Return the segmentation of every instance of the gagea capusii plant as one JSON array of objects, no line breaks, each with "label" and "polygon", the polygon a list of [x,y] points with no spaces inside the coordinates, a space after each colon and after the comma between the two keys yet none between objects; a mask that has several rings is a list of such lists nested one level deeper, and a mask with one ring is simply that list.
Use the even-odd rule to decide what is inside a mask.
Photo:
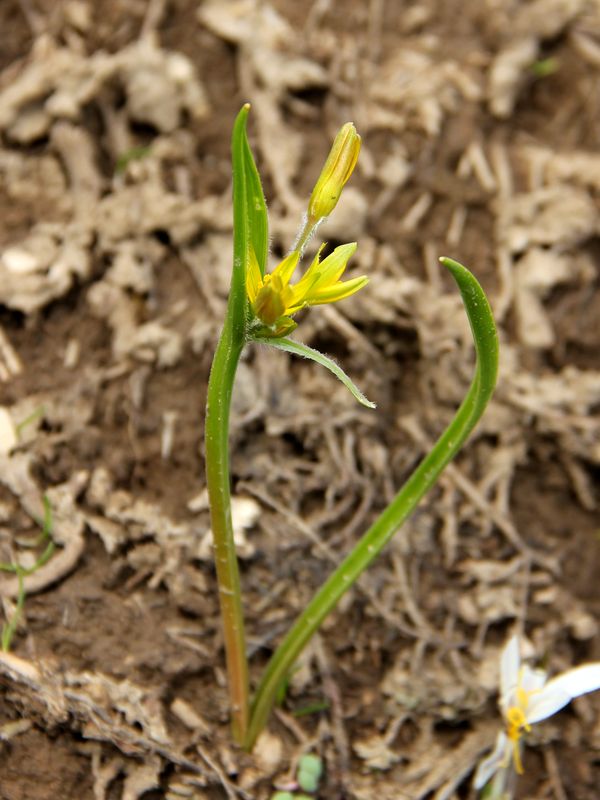
[{"label": "gagea capusii plant", "polygon": [[357,162],[361,140],[351,122],[342,127],[313,191],[294,248],[272,272],[267,272],[268,226],[266,203],[246,132],[249,105],[244,106],[235,121],[232,139],[234,230],[233,267],[226,317],[213,360],[208,387],[205,430],[206,471],[223,628],[234,740],[249,750],[265,725],[274,702],[304,647],[345,593],[382,550],[453,458],[480,418],[493,392],[497,375],[498,347],[496,329],[487,298],[471,273],[453,259],[441,259],[459,288],[471,326],[477,358],[474,377],[468,392],[451,423],[394,498],[313,597],[274,652],[251,697],[245,639],[243,607],[232,526],[228,442],[229,414],[235,374],[243,348],[256,342],[311,359],[330,370],[348,388],[358,402],[370,408],[375,408],[333,359],[288,336],[297,326],[293,316],[306,307],[340,301],[364,288],[368,281],[367,275],[342,280],[349,261],[357,247],[356,243],[343,244],[323,258],[321,248],[301,277],[293,282],[306,246],[324,218],[332,212]]}]

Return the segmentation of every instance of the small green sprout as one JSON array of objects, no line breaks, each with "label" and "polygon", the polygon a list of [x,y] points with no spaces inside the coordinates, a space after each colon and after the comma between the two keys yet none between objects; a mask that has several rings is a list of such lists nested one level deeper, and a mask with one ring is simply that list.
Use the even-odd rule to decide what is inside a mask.
[{"label": "small green sprout", "polygon": [[534,62],[533,63],[530,68],[533,75],[537,78],[543,78],[548,77],[556,73],[560,67],[560,62],[554,57],[547,57],[549,58],[540,59]]},{"label": "small green sprout", "polygon": [[291,712],[293,717],[298,718],[328,710],[330,707],[330,702],[323,700],[306,705],[294,710]]},{"label": "small green sprout", "polygon": [[26,596],[24,584],[25,577],[34,573],[49,561],[55,550],[55,545],[51,538],[53,524],[52,519],[52,509],[48,498],[45,494],[43,498],[44,512],[44,519],[39,522],[42,530],[36,546],[46,543],[44,550],[32,566],[28,568],[12,563],[0,562],[0,571],[12,573],[17,576],[18,584],[17,600],[15,610],[10,619],[3,624],[0,636],[0,644],[2,651],[7,652],[10,648],[11,643],[18,626],[19,621],[22,615]]},{"label": "small green sprout", "polygon": [[308,796],[310,795],[293,793],[288,791],[279,791],[272,795],[271,800],[314,800],[314,797]]},{"label": "small green sprout", "polygon": [[272,795],[271,800],[314,800],[314,793],[318,790],[323,771],[323,763],[321,758],[312,754],[304,754],[299,760],[296,775],[296,781],[299,789],[310,794],[299,793],[287,790],[279,791]]},{"label": "small green sprout", "polygon": [[26,427],[35,422],[39,419],[44,416],[45,412],[45,406],[40,406],[19,423],[15,427],[16,433],[18,438],[20,439]]},{"label": "small green sprout", "polygon": [[321,758],[312,754],[305,754],[300,758],[297,773],[297,778],[300,788],[306,792],[313,793],[317,791],[323,771],[323,763]]},{"label": "small green sprout", "polygon": [[125,171],[130,163],[137,160],[141,160],[146,157],[151,153],[151,148],[148,146],[134,146],[123,152],[117,157],[115,168],[115,174],[122,175]]},{"label": "small green sprout", "polygon": [[[297,327],[292,317],[305,307],[340,301],[364,288],[368,276],[340,280],[357,244],[343,244],[321,260],[320,251],[296,284],[291,282],[306,245],[325,216],[332,212],[357,162],[361,140],[350,122],[341,129],[309,202],[295,245],[273,272],[267,273],[268,221],[266,204],[259,176],[246,134],[249,105],[244,106],[235,121],[232,138],[234,227],[233,267],[227,312],[211,368],[207,396],[205,431],[205,460],[216,570],[219,590],[234,740],[251,750],[301,652],[343,596],[388,543],[461,448],[482,415],[494,389],[497,375],[498,345],[495,324],[487,298],[471,272],[449,257],[441,260],[460,290],[473,335],[477,360],[472,383],[453,420],[397,494],[310,601],[269,660],[251,701],[240,578],[232,525],[228,441],[230,407],[236,370],[244,348],[253,343],[270,346],[311,360],[328,369],[346,386],[358,402],[369,408],[375,408],[334,360],[287,335]],[[314,772],[311,783],[310,771],[301,773],[309,786],[319,783]]]}]

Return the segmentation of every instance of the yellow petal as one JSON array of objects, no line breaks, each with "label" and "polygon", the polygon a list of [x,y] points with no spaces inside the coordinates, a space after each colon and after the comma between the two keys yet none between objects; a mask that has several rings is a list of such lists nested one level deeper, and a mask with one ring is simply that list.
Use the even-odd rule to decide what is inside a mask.
[{"label": "yellow petal", "polygon": [[300,254],[296,251],[292,251],[289,255],[285,257],[275,269],[272,274],[274,276],[276,275],[281,279],[283,286],[288,284],[297,266]]},{"label": "yellow petal", "polygon": [[350,258],[356,250],[356,241],[349,244],[342,244],[319,263],[319,256],[324,245],[320,247],[318,252],[303,278],[294,287],[298,294],[312,294],[316,289],[320,289],[333,284],[342,276]]},{"label": "yellow petal", "polygon": [[322,247],[304,277],[293,287],[295,304],[312,302],[311,298],[320,293],[322,289],[335,284],[344,272],[350,257],[356,250],[356,243],[351,243],[338,247],[319,264],[318,260]]},{"label": "yellow petal", "polygon": [[324,242],[320,247],[311,264],[300,280],[292,288],[297,302],[306,294],[319,278],[320,274],[320,254],[325,246]]},{"label": "yellow petal", "polygon": [[333,252],[323,260],[319,266],[319,277],[317,283],[313,288],[322,287],[333,284],[338,281],[345,270],[349,259],[354,253],[357,247],[357,243],[350,243],[336,247]]},{"label": "yellow petal", "polygon": [[349,296],[355,293],[365,286],[370,279],[366,276],[361,276],[356,278],[330,285],[310,294],[306,298],[306,302],[311,305],[323,304],[336,302]]},{"label": "yellow petal", "polygon": [[246,291],[250,302],[254,305],[259,291],[263,282],[259,265],[252,246],[249,251],[248,259],[248,263],[246,275]]}]

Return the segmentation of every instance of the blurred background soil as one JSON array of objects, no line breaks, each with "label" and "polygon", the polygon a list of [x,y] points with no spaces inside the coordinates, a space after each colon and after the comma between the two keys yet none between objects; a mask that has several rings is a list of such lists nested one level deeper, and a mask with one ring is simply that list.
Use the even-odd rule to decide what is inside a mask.
[{"label": "blurred background soil", "polygon": [[[25,609],[9,655],[0,656],[0,799],[5,800],[93,800],[263,798],[291,783],[301,753],[318,753],[327,767],[319,798],[468,798],[473,770],[498,731],[497,678],[499,649],[516,628],[548,670],[599,659],[600,289],[600,5],[597,0],[347,0],[221,0],[1,0],[0,25],[0,561],[33,563],[44,494],[51,503],[57,552],[28,582]],[[273,263],[290,249],[311,189],[339,125],[353,119],[364,140],[359,166],[318,241],[360,243],[348,274],[370,274],[368,288],[339,306],[317,308],[304,315],[296,337],[336,358],[379,408],[365,411],[330,374],[280,353],[250,348],[240,368],[232,420],[232,480],[253,678],[313,591],[387,502],[451,417],[471,381],[474,350],[459,295],[436,259],[447,254],[470,266],[488,293],[501,330],[502,360],[498,391],[482,423],[457,461],[310,645],[253,756],[241,755],[231,744],[202,455],[203,411],[210,362],[224,312],[231,262],[230,131],[236,112],[250,100],[249,132],[269,204]],[[582,698],[531,734],[516,797],[593,800],[600,784],[600,702],[594,695]],[[16,578],[4,572],[0,587],[5,618],[14,614]]]}]

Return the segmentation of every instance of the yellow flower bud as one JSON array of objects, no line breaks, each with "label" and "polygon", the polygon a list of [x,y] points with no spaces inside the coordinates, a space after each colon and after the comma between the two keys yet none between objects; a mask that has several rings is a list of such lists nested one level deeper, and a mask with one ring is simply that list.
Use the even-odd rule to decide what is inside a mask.
[{"label": "yellow flower bud", "polygon": [[361,138],[352,123],[346,123],[338,132],[324,167],[311,195],[308,207],[309,222],[315,223],[332,212],[338,201],[343,187],[350,177],[356,165],[361,145]]}]

